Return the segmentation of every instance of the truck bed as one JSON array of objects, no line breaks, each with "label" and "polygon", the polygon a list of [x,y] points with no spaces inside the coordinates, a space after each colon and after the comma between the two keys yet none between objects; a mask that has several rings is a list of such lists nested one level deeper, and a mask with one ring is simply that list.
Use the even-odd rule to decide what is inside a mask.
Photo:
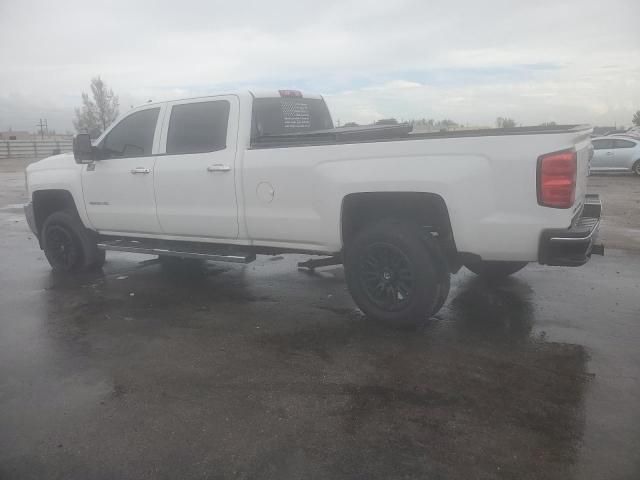
[{"label": "truck bed", "polygon": [[585,125],[570,125],[532,126],[509,128],[496,128],[420,133],[413,133],[411,125],[405,124],[397,125],[382,125],[351,127],[340,127],[327,130],[279,135],[264,135],[251,139],[251,149],[280,148],[323,145],[384,142],[393,141],[406,141],[432,139],[497,136],[531,135],[540,134],[558,134],[581,131],[592,127]]}]

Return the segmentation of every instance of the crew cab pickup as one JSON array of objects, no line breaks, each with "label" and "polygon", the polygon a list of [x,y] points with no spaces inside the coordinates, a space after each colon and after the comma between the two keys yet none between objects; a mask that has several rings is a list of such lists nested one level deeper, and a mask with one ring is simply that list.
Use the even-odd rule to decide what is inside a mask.
[{"label": "crew cab pickup", "polygon": [[368,318],[396,324],[412,324],[439,311],[448,296],[450,276],[464,266],[482,276],[507,276],[531,262],[549,265],[579,266],[594,253],[603,253],[603,246],[596,243],[601,207],[598,196],[585,193],[592,150],[589,126],[554,126],[416,133],[406,124],[335,128],[323,97],[289,90],[266,93],[247,92],[146,104],[125,113],[93,143],[85,133],[74,138],[74,153],[53,156],[29,165],[25,174],[30,202],[24,207],[28,221],[53,269],[70,273],[103,266],[106,249],[222,261],[249,262],[258,254],[303,253],[325,257],[303,265],[344,264],[347,285],[356,303]]}]

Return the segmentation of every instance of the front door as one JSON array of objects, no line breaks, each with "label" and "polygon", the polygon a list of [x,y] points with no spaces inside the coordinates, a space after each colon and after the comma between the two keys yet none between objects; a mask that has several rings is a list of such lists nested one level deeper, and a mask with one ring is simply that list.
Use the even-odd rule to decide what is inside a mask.
[{"label": "front door", "polygon": [[168,103],[160,144],[161,151],[156,160],[155,187],[158,220],[163,232],[170,236],[234,239],[238,237],[238,216],[235,185],[236,169],[236,153],[239,107],[237,96],[220,96]]},{"label": "front door", "polygon": [[152,154],[157,130],[159,135],[158,120],[161,116],[161,106],[150,106],[135,111],[118,122],[98,143],[96,155],[97,159],[94,163],[82,166],[82,181],[86,210],[93,228],[101,232],[146,233],[156,234],[161,233],[156,213],[154,190],[154,170],[155,158]]}]

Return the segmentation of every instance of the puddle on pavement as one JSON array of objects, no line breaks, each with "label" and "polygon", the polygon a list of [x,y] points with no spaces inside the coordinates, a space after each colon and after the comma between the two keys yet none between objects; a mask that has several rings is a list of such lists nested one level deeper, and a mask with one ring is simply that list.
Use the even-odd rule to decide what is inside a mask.
[{"label": "puddle on pavement", "polygon": [[[581,346],[546,342],[531,335],[536,316],[531,288],[518,278],[492,285],[466,279],[454,286],[451,297],[440,316],[409,332],[369,325],[345,294],[321,295],[312,287],[333,286],[333,279],[304,275],[309,297],[285,302],[286,289],[299,278],[294,271],[282,283],[254,285],[243,269],[228,270],[214,266],[184,273],[164,272],[152,263],[143,267],[71,282],[56,279],[49,293],[49,321],[74,326],[73,332],[56,339],[60,348],[73,353],[73,343],[82,343],[82,355],[94,358],[94,365],[118,371],[118,389],[127,395],[113,395],[103,400],[116,416],[128,416],[116,408],[125,396],[129,406],[139,403],[158,412],[180,408],[182,398],[201,424],[210,426],[211,433],[201,433],[206,444],[232,438],[219,451],[248,452],[225,458],[225,468],[267,479],[295,467],[302,472],[329,471],[332,478],[466,478],[521,477],[524,471],[532,478],[568,478],[583,431],[582,397],[590,376],[586,370],[587,354]],[[164,431],[162,419],[153,434]]]},{"label": "puddle on pavement", "polygon": [[[526,471],[533,478],[567,478],[570,474],[583,431],[583,392],[591,377],[586,370],[587,354],[581,345],[542,342],[541,337],[532,336],[535,313],[532,303],[533,292],[525,282],[513,279],[491,285],[473,278],[456,288],[440,319],[431,319],[415,332],[401,332],[367,325],[365,319],[346,308],[317,307],[342,317],[343,324],[314,322],[291,331],[266,334],[259,339],[260,346],[274,350],[289,368],[303,370],[307,376],[329,382],[342,382],[342,393],[327,413],[343,430],[335,439],[336,461],[341,468],[351,463],[368,466],[360,474],[365,478],[380,478],[440,475],[444,478],[491,478],[495,475],[518,478]],[[331,440],[317,430],[318,439],[329,449]],[[319,398],[333,393],[319,385],[316,393]],[[303,403],[293,392],[289,392],[292,403]]]}]

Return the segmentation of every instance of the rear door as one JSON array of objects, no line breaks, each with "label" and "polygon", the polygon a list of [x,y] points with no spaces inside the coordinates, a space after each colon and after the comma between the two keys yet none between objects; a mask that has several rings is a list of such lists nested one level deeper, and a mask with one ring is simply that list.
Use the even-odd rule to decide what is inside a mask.
[{"label": "rear door", "polygon": [[594,154],[591,163],[591,169],[596,170],[605,170],[615,168],[615,151],[613,147],[613,139],[598,139],[591,141],[594,148]]},{"label": "rear door", "polygon": [[237,96],[230,95],[171,102],[167,106],[160,144],[160,153],[156,159],[155,187],[157,215],[163,233],[173,236],[224,239],[235,239],[238,235],[238,216],[235,186],[237,138],[239,111],[239,100]]},{"label": "rear door", "polygon": [[137,109],[120,120],[100,141],[97,146],[97,161],[82,167],[82,185],[86,209],[90,222],[96,230],[104,232],[148,233],[156,234],[161,232],[156,214],[154,190],[154,154],[160,134],[160,120],[163,106],[154,105]]}]

